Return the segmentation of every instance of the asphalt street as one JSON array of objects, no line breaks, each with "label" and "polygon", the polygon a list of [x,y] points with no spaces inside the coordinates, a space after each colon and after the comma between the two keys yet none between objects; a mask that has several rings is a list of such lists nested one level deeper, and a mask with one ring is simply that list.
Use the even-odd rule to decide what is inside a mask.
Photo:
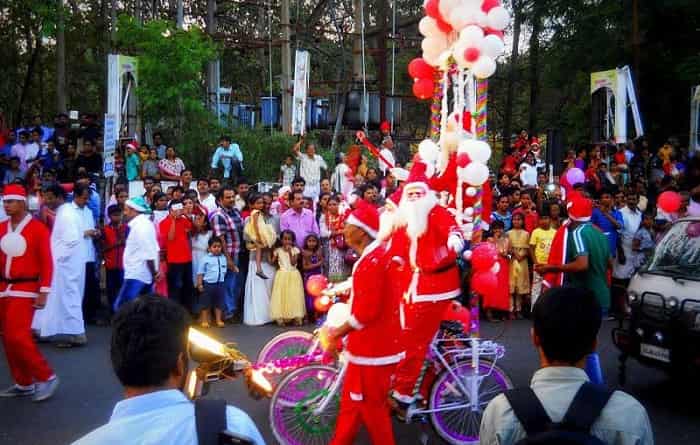
[{"label": "asphalt street", "polygon": [[[88,345],[82,348],[58,349],[49,345],[42,345],[42,349],[60,377],[61,385],[56,395],[46,402],[36,404],[27,399],[0,399],[0,444],[67,444],[108,421],[114,405],[122,396],[119,383],[112,371],[109,356],[110,327],[91,327],[88,331]],[[657,444],[699,444],[700,438],[700,385],[697,381],[671,381],[665,374],[630,361],[628,367],[628,381],[625,390],[641,401],[648,411],[654,430]],[[526,385],[537,367],[538,361],[529,340],[529,321],[524,320],[498,324],[483,324],[483,337],[496,338],[507,347],[506,357],[499,363],[509,374],[515,385]],[[267,419],[269,400],[254,400],[250,398],[242,381],[216,383],[212,388],[209,397],[225,398],[232,404],[246,411],[256,423],[268,443],[275,443]],[[210,333],[223,340],[236,342],[243,352],[254,358],[266,341],[285,329],[274,326],[254,327],[235,325],[220,329],[211,329]],[[606,322],[599,338],[599,348],[606,378],[611,386],[617,385],[617,352],[611,341],[610,330],[615,322]],[[428,428],[415,425],[395,425],[395,433],[399,444],[419,444],[420,433]],[[7,386],[11,381],[4,357],[0,360],[0,385]],[[441,442],[432,436],[429,443],[436,444]]]}]

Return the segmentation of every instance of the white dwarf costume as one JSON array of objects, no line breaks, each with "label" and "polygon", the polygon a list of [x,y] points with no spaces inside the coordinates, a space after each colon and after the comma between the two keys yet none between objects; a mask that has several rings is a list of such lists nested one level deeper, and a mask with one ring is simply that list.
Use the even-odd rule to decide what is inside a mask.
[{"label": "white dwarf costume", "polygon": [[[11,219],[1,222],[0,227],[0,326],[3,333],[2,340],[10,371],[17,385],[23,390],[32,388],[35,382],[45,382],[56,377],[36,345],[32,337],[31,328],[35,299],[39,294],[49,292],[53,269],[48,228],[42,223],[34,219],[28,214],[14,227]],[[22,186],[13,184],[5,187],[4,200],[26,201],[26,192]]]},{"label": "white dwarf costume", "polygon": [[[402,292],[410,278],[404,271],[403,262],[392,258],[386,242],[376,240],[367,246],[354,266],[352,278],[352,295],[349,324],[354,328],[347,336],[347,345],[343,354],[349,362],[342,390],[340,410],[334,436],[331,445],[354,444],[360,424],[365,424],[373,444],[394,445],[390,408],[387,398],[396,364],[404,357],[403,346],[400,340],[401,332],[399,309]],[[358,200],[355,208],[345,225],[358,227],[374,237],[379,229],[379,218],[376,208],[362,200]]]},{"label": "white dwarf costume", "polygon": [[437,195],[427,185],[426,165],[417,159],[412,168],[410,177],[403,189],[398,211],[398,226],[390,239],[392,255],[401,257],[408,265],[412,272],[411,281],[404,295],[403,304],[404,330],[402,336],[406,351],[406,358],[397,365],[393,396],[404,404],[414,402],[414,388],[429,344],[436,332],[450,301],[461,294],[460,272],[456,262],[458,253],[463,248],[463,242],[454,218],[447,209],[439,205]]}]

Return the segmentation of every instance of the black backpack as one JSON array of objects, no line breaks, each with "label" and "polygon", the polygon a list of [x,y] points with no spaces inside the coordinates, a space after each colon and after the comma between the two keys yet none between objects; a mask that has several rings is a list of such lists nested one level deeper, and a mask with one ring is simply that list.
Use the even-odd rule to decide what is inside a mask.
[{"label": "black backpack", "polygon": [[541,403],[534,392],[530,387],[513,389],[506,392],[505,395],[514,412],[527,434],[527,437],[517,442],[516,445],[605,445],[604,442],[590,433],[591,427],[601,413],[614,391],[601,386],[586,382],[581,386],[560,423],[552,422]]}]

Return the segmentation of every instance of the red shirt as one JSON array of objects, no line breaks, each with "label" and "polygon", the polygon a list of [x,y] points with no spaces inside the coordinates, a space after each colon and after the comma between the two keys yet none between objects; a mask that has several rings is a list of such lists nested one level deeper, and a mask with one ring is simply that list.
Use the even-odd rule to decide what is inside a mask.
[{"label": "red shirt", "polygon": [[524,228],[527,232],[531,234],[534,229],[538,227],[539,223],[539,218],[538,213],[534,210],[532,210],[527,214],[523,208],[518,208],[512,212],[514,215],[519,213],[523,215],[524,221]]},{"label": "red shirt", "polygon": [[189,236],[192,228],[192,223],[189,218],[183,217],[176,218],[175,235],[172,241],[168,239],[168,234],[174,218],[168,216],[159,223],[159,233],[161,241],[161,246],[166,252],[166,259],[168,263],[177,264],[188,263],[192,261],[192,253]]},{"label": "red shirt", "polygon": [[[105,266],[107,270],[123,269],[123,264],[124,244],[126,237],[126,230],[127,226],[124,224],[120,224],[117,228],[110,225],[105,225],[103,232],[104,240],[103,247]],[[113,247],[118,243],[122,244],[117,247]]]}]

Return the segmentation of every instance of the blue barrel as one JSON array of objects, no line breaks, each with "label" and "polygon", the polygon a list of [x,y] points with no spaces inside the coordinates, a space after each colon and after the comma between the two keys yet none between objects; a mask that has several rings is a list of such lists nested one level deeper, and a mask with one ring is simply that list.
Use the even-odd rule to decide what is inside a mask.
[{"label": "blue barrel", "polygon": [[254,105],[242,104],[238,106],[238,112],[237,116],[240,126],[251,128],[255,127],[255,120]]},{"label": "blue barrel", "polygon": [[262,125],[268,127],[276,127],[279,122],[280,113],[279,106],[279,101],[277,97],[261,97],[261,115]]},{"label": "blue barrel", "polygon": [[317,122],[317,128],[328,128],[329,122],[329,111],[330,107],[329,100],[330,99],[325,98],[321,99],[318,99],[318,102],[316,106]]}]

